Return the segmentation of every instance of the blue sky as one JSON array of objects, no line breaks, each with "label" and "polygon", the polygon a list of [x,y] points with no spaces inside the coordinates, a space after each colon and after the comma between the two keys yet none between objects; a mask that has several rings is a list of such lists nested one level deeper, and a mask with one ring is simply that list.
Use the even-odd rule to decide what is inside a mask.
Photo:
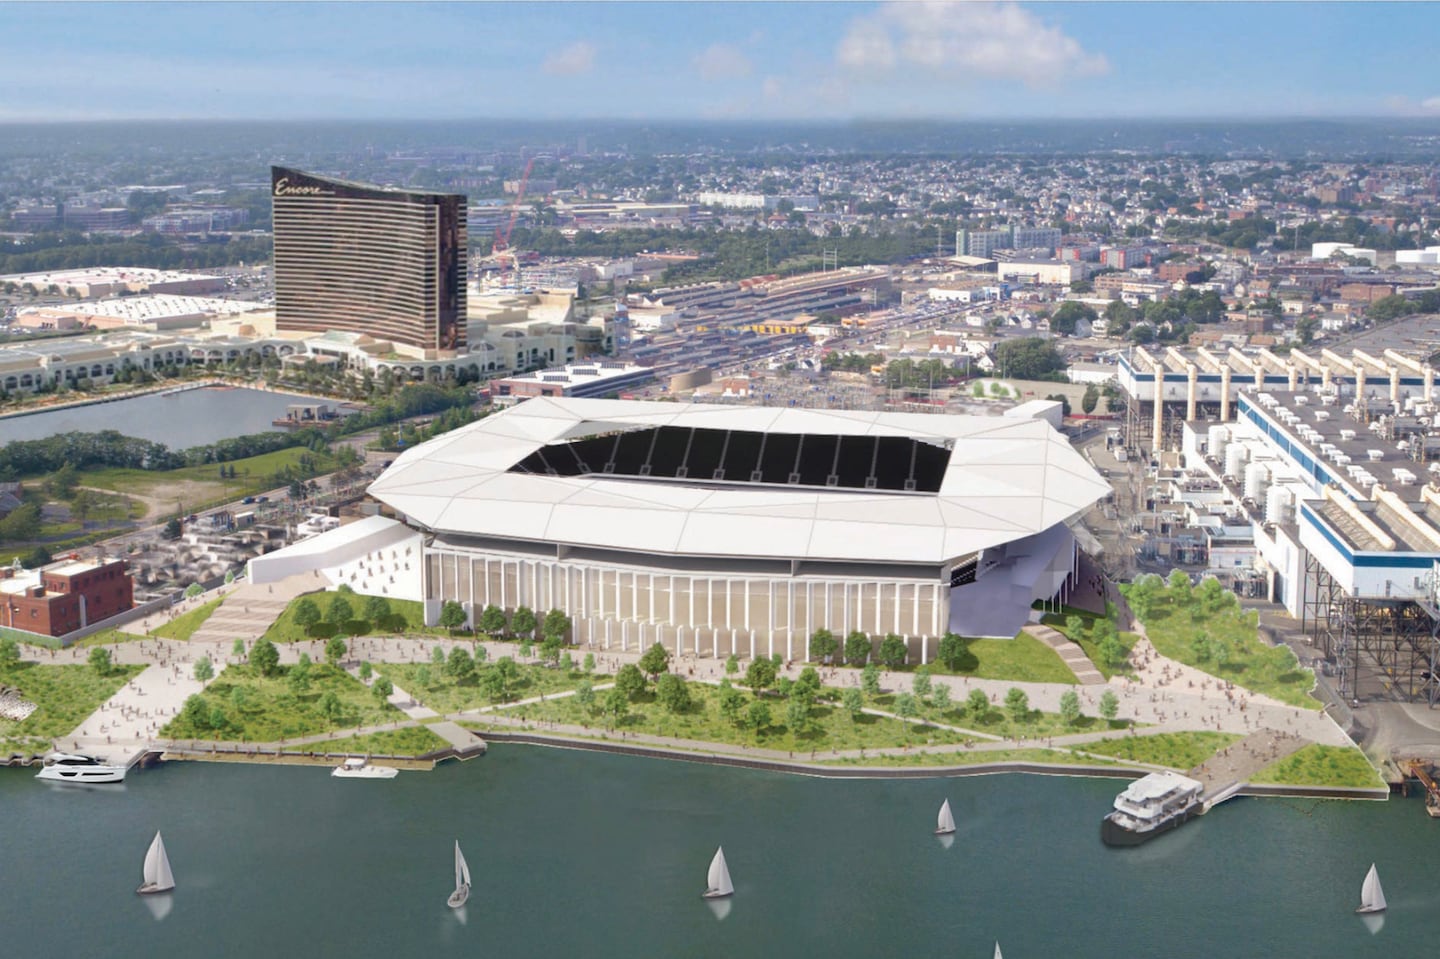
[{"label": "blue sky", "polygon": [[0,1],[0,120],[160,118],[445,118],[468,117],[813,120],[854,118],[1440,116],[1440,74],[1432,66],[1440,41],[1440,11],[1431,4],[1353,3],[992,3],[988,2],[614,3],[20,3]]}]

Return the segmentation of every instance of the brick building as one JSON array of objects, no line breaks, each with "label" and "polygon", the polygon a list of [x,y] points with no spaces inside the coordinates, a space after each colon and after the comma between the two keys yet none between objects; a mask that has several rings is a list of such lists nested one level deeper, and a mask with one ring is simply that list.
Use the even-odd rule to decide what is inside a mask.
[{"label": "brick building", "polygon": [[0,567],[0,625],[45,635],[58,637],[130,609],[133,605],[133,581],[123,560],[114,559],[94,563],[69,560],[31,571]]}]

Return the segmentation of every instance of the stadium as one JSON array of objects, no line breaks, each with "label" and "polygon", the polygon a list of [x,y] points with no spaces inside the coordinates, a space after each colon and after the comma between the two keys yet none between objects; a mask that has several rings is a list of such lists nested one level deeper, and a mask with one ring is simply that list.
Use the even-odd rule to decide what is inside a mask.
[{"label": "stadium", "polygon": [[641,649],[659,640],[678,654],[804,657],[809,636],[818,629],[905,637],[913,662],[933,660],[938,638],[951,631],[972,637],[1013,637],[1028,619],[1033,601],[1063,596],[1073,578],[1079,553],[1068,523],[1110,491],[1108,485],[1050,424],[1043,419],[696,405],[664,402],[539,397],[403,452],[368,490],[423,535],[422,590],[428,622],[436,622],[443,602],[459,601],[474,619],[488,603],[504,608],[562,609],[572,618],[574,642],[599,648]]}]

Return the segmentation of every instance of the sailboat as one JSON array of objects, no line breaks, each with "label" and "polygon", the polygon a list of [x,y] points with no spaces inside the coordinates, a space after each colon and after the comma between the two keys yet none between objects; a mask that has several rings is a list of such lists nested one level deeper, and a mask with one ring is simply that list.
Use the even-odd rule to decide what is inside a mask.
[{"label": "sailboat", "polygon": [[935,835],[946,835],[953,834],[956,830],[955,824],[948,800],[947,798],[943,803],[939,810]]},{"label": "sailboat", "polygon": [[994,955],[993,959],[1003,959],[999,945],[997,940],[995,946]]},{"label": "sailboat", "polygon": [[717,851],[709,867],[707,881],[707,888],[702,897],[708,899],[715,899],[727,897],[733,895],[734,889],[723,852],[723,847],[717,847]]},{"label": "sailboat", "polygon": [[452,908],[459,908],[465,904],[470,893],[471,879],[467,863],[456,840],[454,850],[455,860],[454,864],[456,889],[447,899],[447,904]]},{"label": "sailboat", "polygon": [[149,894],[165,892],[173,889],[175,884],[167,854],[159,831],[157,831],[144,859],[143,872],[144,883],[136,890],[140,894]]},{"label": "sailboat", "polygon": [[1361,897],[1361,905],[1356,909],[1357,913],[1366,914],[1386,911],[1387,905],[1375,866],[1373,862],[1362,884]]}]

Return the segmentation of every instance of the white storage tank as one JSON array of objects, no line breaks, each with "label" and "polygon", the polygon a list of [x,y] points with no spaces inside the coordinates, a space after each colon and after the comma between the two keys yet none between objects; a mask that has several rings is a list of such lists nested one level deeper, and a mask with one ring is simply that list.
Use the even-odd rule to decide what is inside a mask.
[{"label": "white storage tank", "polygon": [[1291,489],[1286,485],[1275,484],[1270,487],[1266,495],[1264,516],[1267,523],[1284,524],[1292,521],[1293,497]]},{"label": "white storage tank", "polygon": [[1231,444],[1226,447],[1224,463],[1224,476],[1229,479],[1237,481],[1241,478],[1243,468],[1248,458],[1248,451],[1245,446],[1238,444]]},{"label": "white storage tank", "polygon": [[1229,432],[1226,426],[1220,425],[1210,426],[1208,433],[1208,455],[1214,457],[1218,463],[1223,463],[1226,449],[1229,441]]},{"label": "white storage tank", "polygon": [[1269,483],[1269,469],[1264,462],[1253,462],[1246,466],[1244,473],[1243,493],[1244,497],[1258,503],[1263,500],[1266,488]]}]

